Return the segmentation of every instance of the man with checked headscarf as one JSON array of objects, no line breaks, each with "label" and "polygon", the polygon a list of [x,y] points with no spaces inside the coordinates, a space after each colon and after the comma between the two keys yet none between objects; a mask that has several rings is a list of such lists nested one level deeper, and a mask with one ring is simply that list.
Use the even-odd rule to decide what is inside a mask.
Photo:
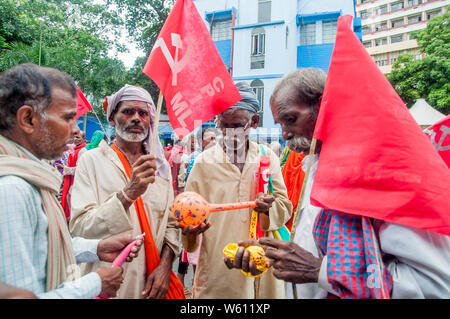
[{"label": "man with checked headscarf", "polygon": [[179,230],[175,228],[175,221],[170,213],[169,208],[173,200],[173,192],[169,165],[164,156],[160,141],[156,137],[152,154],[148,154],[151,141],[156,112],[152,98],[146,90],[136,86],[126,85],[118,91],[105,99],[107,117],[111,125],[116,128],[116,143],[110,146],[103,144],[87,153],[79,161],[74,183],[72,197],[72,218],[69,226],[73,234],[102,238],[116,233],[130,232],[136,235],[144,232],[145,254],[141,254],[132,265],[124,266],[124,284],[118,292],[118,298],[184,298],[183,287],[171,271],[173,261],[178,254],[179,246],[178,242]]}]

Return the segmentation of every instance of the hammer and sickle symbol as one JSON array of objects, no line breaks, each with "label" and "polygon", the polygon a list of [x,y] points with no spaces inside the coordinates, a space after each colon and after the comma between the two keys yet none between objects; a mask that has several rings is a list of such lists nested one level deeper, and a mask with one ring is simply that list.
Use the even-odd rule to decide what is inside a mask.
[{"label": "hammer and sickle symbol", "polygon": [[176,48],[174,58],[171,54],[163,38],[158,38],[153,49],[161,48],[163,54],[171,70],[172,74],[172,86],[177,86],[177,75],[182,71],[189,61],[193,51],[192,45],[188,44],[187,50],[184,56],[179,60],[179,50],[183,48],[182,41],[180,35],[175,33],[171,33],[172,46]]},{"label": "hammer and sickle symbol", "polygon": [[442,132],[442,134],[437,144],[435,140],[436,134],[437,133],[431,130],[426,130],[423,132],[430,134],[431,136],[431,141],[432,143],[438,151],[445,151],[450,150],[450,144],[445,146],[442,145],[444,142],[448,134],[449,136],[450,132],[450,128],[444,125],[443,124],[440,128],[440,129]]}]

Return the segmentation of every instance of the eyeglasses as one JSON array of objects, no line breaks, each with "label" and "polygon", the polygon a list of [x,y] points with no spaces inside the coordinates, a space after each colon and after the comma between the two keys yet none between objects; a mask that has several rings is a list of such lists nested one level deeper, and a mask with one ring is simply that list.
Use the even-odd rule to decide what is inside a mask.
[{"label": "eyeglasses", "polygon": [[240,124],[238,123],[232,124],[231,128],[230,126],[226,126],[226,127],[219,121],[221,120],[217,120],[216,123],[216,127],[222,130],[231,129],[243,129],[244,131],[248,129],[248,128],[251,124],[251,120],[250,120],[245,124]]}]

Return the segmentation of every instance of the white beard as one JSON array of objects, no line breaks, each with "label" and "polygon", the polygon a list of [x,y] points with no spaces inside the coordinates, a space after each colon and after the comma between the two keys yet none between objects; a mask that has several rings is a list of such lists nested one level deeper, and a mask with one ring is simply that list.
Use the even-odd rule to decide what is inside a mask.
[{"label": "white beard", "polygon": [[250,133],[250,129],[245,130],[245,131],[239,128],[238,129],[226,128],[226,134],[222,137],[223,143],[225,147],[225,152],[230,160],[230,161],[240,163],[245,163],[246,151],[246,142]]},{"label": "white beard", "polygon": [[[147,129],[145,132],[145,127],[143,133],[131,133],[126,131],[127,127],[124,127],[120,125],[120,124],[116,122],[116,134],[122,138],[124,140],[128,142],[140,142],[144,141],[147,137],[149,133]],[[142,125],[138,125],[139,126],[143,127]],[[132,126],[136,126],[137,125],[132,125]]]},{"label": "white beard", "polygon": [[308,139],[304,137],[293,137],[286,142],[287,147],[297,153],[305,152],[303,151],[305,150],[309,150],[311,144],[311,140]]}]

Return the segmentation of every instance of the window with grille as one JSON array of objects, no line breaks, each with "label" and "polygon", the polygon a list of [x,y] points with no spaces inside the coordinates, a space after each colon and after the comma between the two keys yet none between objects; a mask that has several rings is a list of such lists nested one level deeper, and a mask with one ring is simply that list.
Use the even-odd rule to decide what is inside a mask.
[{"label": "window with grille", "polygon": [[376,39],[375,42],[375,46],[386,45],[387,43],[387,38],[382,38],[384,39]]},{"label": "window with grille", "polygon": [[368,18],[370,15],[370,10],[363,10],[365,11],[361,11],[361,18]]},{"label": "window with grille", "polygon": [[310,24],[305,24],[301,25],[300,30],[300,45],[307,45],[316,44],[316,26],[315,22]]},{"label": "window with grille", "polygon": [[403,40],[403,35],[399,35],[395,36],[392,36],[391,39],[391,43],[395,43],[402,42]]},{"label": "window with grille", "polygon": [[392,22],[392,26],[393,28],[396,27],[400,26],[404,24],[404,22],[403,17],[402,19],[394,20]]},{"label": "window with grille", "polygon": [[264,84],[261,80],[257,79],[258,80],[253,80],[250,84],[250,86],[255,94],[257,98],[257,99],[261,106],[261,110],[259,114],[260,116],[259,126],[262,127],[263,125],[263,118],[264,98]]},{"label": "window with grille", "polygon": [[258,3],[258,23],[269,22],[271,21],[271,0],[259,0]]},{"label": "window with grille", "polygon": [[213,21],[211,27],[211,36],[214,42],[215,41],[228,40],[232,38],[232,20],[230,19],[226,19],[228,20],[223,20]]},{"label": "window with grille", "polygon": [[366,26],[362,27],[362,32],[363,34],[371,32],[371,31],[370,27]]},{"label": "window with grille", "polygon": [[408,0],[408,6],[412,6],[422,4],[423,1],[421,0]]},{"label": "window with grille", "polygon": [[265,67],[265,30],[262,28],[256,28],[252,30],[251,41],[251,64],[250,69],[261,69]]},{"label": "window with grille", "polygon": [[398,2],[391,5],[391,11],[402,9],[404,6],[404,2],[402,1],[400,2]]},{"label": "window with grille", "polygon": [[376,13],[378,14],[382,14],[387,12],[387,5],[382,5],[384,6],[381,6],[376,9]]},{"label": "window with grille", "polygon": [[377,24],[375,27],[375,31],[379,31],[387,29],[387,22],[383,22],[385,23]]},{"label": "window with grille", "polygon": [[428,20],[441,15],[441,9],[438,10],[429,12],[427,12],[427,18]]},{"label": "window with grille", "polygon": [[390,58],[390,64],[392,65],[398,60],[398,56],[394,56]]},{"label": "window with grille", "polygon": [[422,21],[422,16],[420,15],[414,15],[416,16],[412,16],[408,17],[408,23],[413,23]]},{"label": "window with grille", "polygon": [[378,59],[380,60],[375,60],[375,63],[379,66],[386,66],[388,64],[387,61],[388,63],[387,59]]},{"label": "window with grille", "polygon": [[337,26],[337,21],[329,21],[327,22],[323,22],[322,25],[322,37],[323,43],[333,43],[335,42]]},{"label": "window with grille", "polygon": [[265,53],[265,33],[258,33],[256,34],[252,34],[252,38],[251,55],[253,56],[260,55],[264,55]]}]

